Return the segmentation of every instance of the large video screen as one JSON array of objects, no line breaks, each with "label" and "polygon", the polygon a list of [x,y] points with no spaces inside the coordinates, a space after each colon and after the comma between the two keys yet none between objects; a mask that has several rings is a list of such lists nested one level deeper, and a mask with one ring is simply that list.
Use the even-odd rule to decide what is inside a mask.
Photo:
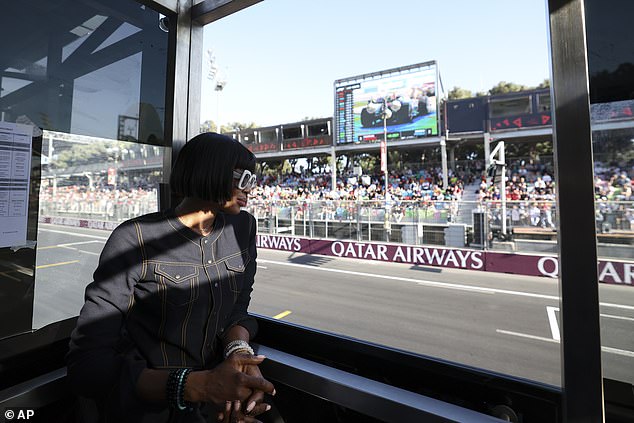
[{"label": "large video screen", "polygon": [[363,143],[375,142],[383,140],[385,123],[387,134],[387,140],[394,141],[403,139],[429,137],[438,135],[437,101],[436,99],[437,69],[435,61],[418,65],[414,65],[366,75],[338,80],[335,83],[335,108],[336,140],[337,144]]}]

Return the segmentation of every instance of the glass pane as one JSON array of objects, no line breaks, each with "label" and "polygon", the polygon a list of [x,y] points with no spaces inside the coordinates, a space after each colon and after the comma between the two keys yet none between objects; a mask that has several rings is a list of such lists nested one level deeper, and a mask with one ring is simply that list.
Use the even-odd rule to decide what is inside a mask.
[{"label": "glass pane", "polygon": [[307,128],[308,136],[315,136],[325,134],[327,134],[328,130],[327,124],[323,124],[311,125],[307,125]]},{"label": "glass pane", "polygon": [[631,335],[634,324],[634,198],[632,194],[634,175],[634,104],[634,53],[631,48],[634,37],[627,29],[634,15],[634,4],[627,1],[616,1],[608,8],[600,1],[586,0],[588,60],[590,83],[592,128],[594,158],[596,225],[599,261],[599,290],[603,371],[604,377],[634,384],[634,340]]},{"label": "glass pane", "polygon": [[131,0],[75,2],[70,9],[66,1],[35,0],[24,3],[9,2],[0,20],[0,36],[4,41],[0,47],[0,121],[28,124],[34,130],[27,248],[15,251],[3,248],[0,252],[4,261],[19,264],[24,271],[1,272],[3,286],[20,285],[28,288],[25,292],[9,289],[2,291],[2,305],[20,303],[21,316],[3,315],[0,337],[34,328],[77,315],[82,304],[84,287],[89,282],[103,244],[110,232],[120,221],[157,209],[157,187],[162,178],[164,144],[165,96],[168,34],[158,27],[158,13]]},{"label": "glass pane", "polygon": [[284,127],[283,132],[282,130],[283,138],[284,139],[290,139],[301,138],[302,136],[302,131],[301,127]]},{"label": "glass pane", "polygon": [[[283,149],[260,154],[261,186],[254,190],[248,209],[258,220],[259,267],[251,308],[253,312],[395,348],[552,384],[560,385],[559,334],[557,327],[558,288],[552,252],[557,250],[548,82],[548,57],[545,2],[534,0],[507,2],[427,2],[399,0],[386,5],[377,1],[356,2],[324,1],[313,4],[281,1],[260,3],[205,28],[205,48],[213,51],[216,68],[227,69],[223,93],[213,92],[215,79],[203,80],[202,119],[218,116],[217,104],[222,104],[222,115],[227,122],[255,123],[256,129],[282,129]],[[318,117],[331,119],[323,128],[335,140],[345,139],[348,143],[335,142],[336,162],[331,159],[331,151],[302,142],[316,132],[312,126]],[[485,157],[495,149],[504,139],[507,185],[499,174],[488,181]],[[414,83],[401,76],[420,64],[432,62],[440,77]],[[417,136],[414,127],[425,119],[435,130]],[[347,136],[346,130],[363,127],[369,132],[360,139]],[[292,52],[292,66],[278,59],[281,52]],[[439,20],[420,17],[443,16],[451,20],[451,30]],[[362,110],[378,112],[363,126]],[[435,128],[444,132],[448,124],[452,128],[444,144]],[[236,27],[250,28],[258,37],[235,32]],[[484,132],[489,131],[493,141],[484,149]],[[349,111],[333,121],[339,107]],[[389,102],[390,118],[380,106]],[[510,192],[503,205],[500,190]],[[355,102],[354,92],[367,89]],[[330,181],[336,166],[336,186]],[[492,22],[496,25],[477,25],[473,22]],[[204,63],[203,74],[208,74],[209,63]],[[252,63],[267,64],[253,69]]]},{"label": "glass pane", "polygon": [[260,132],[260,138],[262,143],[275,143],[277,140],[277,134],[275,130],[267,130],[269,131],[264,131]]},{"label": "glass pane", "polygon": [[530,105],[530,96],[524,96],[519,98],[495,100],[490,103],[490,117],[501,117],[527,114],[531,112]]}]

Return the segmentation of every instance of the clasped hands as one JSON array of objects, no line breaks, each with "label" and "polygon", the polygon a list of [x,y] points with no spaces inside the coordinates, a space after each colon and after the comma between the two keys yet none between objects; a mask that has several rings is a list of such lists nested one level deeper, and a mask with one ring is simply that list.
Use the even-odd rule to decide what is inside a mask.
[{"label": "clasped hands", "polygon": [[218,414],[218,421],[225,423],[261,423],[254,417],[270,409],[270,405],[263,402],[265,393],[275,395],[275,390],[273,384],[263,378],[258,366],[266,357],[260,355],[256,356],[246,353],[237,352],[232,354],[216,367],[210,370],[194,372],[189,376],[185,390],[185,399],[192,402],[210,402],[216,405],[220,410]]}]

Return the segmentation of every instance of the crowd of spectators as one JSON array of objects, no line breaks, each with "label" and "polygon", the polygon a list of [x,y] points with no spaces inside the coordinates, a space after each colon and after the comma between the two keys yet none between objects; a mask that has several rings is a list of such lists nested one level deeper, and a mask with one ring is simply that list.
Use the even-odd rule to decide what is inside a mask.
[{"label": "crowd of spectators", "polygon": [[[270,176],[263,177],[257,189],[251,193],[254,200],[318,200],[385,201],[385,182],[382,174],[360,175],[350,174],[338,175],[336,189],[331,188],[331,174],[317,174],[309,175],[292,174],[280,177]],[[399,172],[393,171],[389,173],[388,188],[389,199],[396,201],[428,201],[441,200],[445,201],[461,199],[465,185],[473,182],[479,176],[479,172],[459,171],[448,170],[448,188],[442,189],[442,170],[437,167],[414,169],[409,168]]]},{"label": "crowd of spectators", "polygon": [[[556,188],[553,178],[554,171],[552,165],[547,163],[533,164],[527,164],[523,161],[514,161],[509,166],[509,176],[506,182],[506,197],[508,202],[507,217],[509,224],[513,226],[530,226],[555,229],[554,219],[554,212]],[[628,170],[613,166],[608,168],[597,162],[595,169],[595,195],[597,204],[596,213],[597,228],[601,232],[617,229],[630,229],[634,224],[634,209],[631,203],[634,199],[632,192],[632,179],[628,174]],[[488,184],[483,180],[478,191],[478,197],[480,201],[500,200],[500,191],[499,184]],[[490,211],[490,216],[494,225],[501,225],[501,213],[500,206],[496,204]]]},{"label": "crowd of spectators", "polygon": [[[338,176],[336,189],[331,189],[331,174],[291,174],[282,176],[263,176],[255,190],[251,192],[251,204],[266,214],[266,204],[290,204],[323,203],[321,218],[357,218],[352,202],[376,203],[379,209],[385,202],[385,186],[382,174],[364,175],[346,174]],[[408,168],[400,172],[392,171],[389,176],[388,191],[393,216],[399,221],[412,208],[435,212],[442,211],[450,220],[455,216],[466,189],[472,190],[475,195],[470,197],[488,208],[493,225],[501,223],[500,193],[499,184],[490,184],[480,169],[449,171],[447,189],[442,188],[442,169],[437,167],[414,169]],[[40,207],[43,214],[100,217],[109,220],[121,220],[158,209],[156,184],[145,182],[134,187],[103,185],[91,188],[83,185],[43,186],[40,195]],[[554,228],[555,185],[552,165],[547,163],[528,163],[519,160],[509,163],[506,186],[508,223],[512,226],[534,226]],[[632,170],[599,165],[595,169],[595,191],[598,205],[596,219],[601,230],[628,228],[634,219],[632,187]],[[306,207],[297,207],[300,218]]]},{"label": "crowd of spectators", "polygon": [[106,220],[120,221],[158,210],[157,189],[150,186],[143,188],[128,188],[124,186],[120,188],[116,188],[109,186],[91,188],[84,185],[71,185],[67,186],[51,186],[41,187],[39,200],[40,208],[40,214],[46,216],[89,217]]}]

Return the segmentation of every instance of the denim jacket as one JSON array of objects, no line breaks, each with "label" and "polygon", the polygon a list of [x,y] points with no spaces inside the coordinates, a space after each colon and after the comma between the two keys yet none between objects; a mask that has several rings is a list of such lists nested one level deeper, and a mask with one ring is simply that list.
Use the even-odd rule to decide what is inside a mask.
[{"label": "denim jacket", "polygon": [[[142,216],[125,222],[114,230],[105,245],[91,283],[86,288],[84,305],[72,335],[67,360],[69,380],[74,391],[81,397],[96,398],[102,421],[166,421],[169,414],[166,404],[148,404],[135,395],[136,382],[143,368],[166,369],[185,367],[208,370],[218,364],[222,356],[220,339],[225,331],[235,324],[245,327],[253,338],[257,328],[255,320],[247,314],[256,268],[256,223],[254,217],[243,211],[239,215],[217,214],[212,232],[207,236],[201,236],[180,222],[172,210]],[[198,410],[188,417],[180,416],[169,421],[204,421]]]}]

